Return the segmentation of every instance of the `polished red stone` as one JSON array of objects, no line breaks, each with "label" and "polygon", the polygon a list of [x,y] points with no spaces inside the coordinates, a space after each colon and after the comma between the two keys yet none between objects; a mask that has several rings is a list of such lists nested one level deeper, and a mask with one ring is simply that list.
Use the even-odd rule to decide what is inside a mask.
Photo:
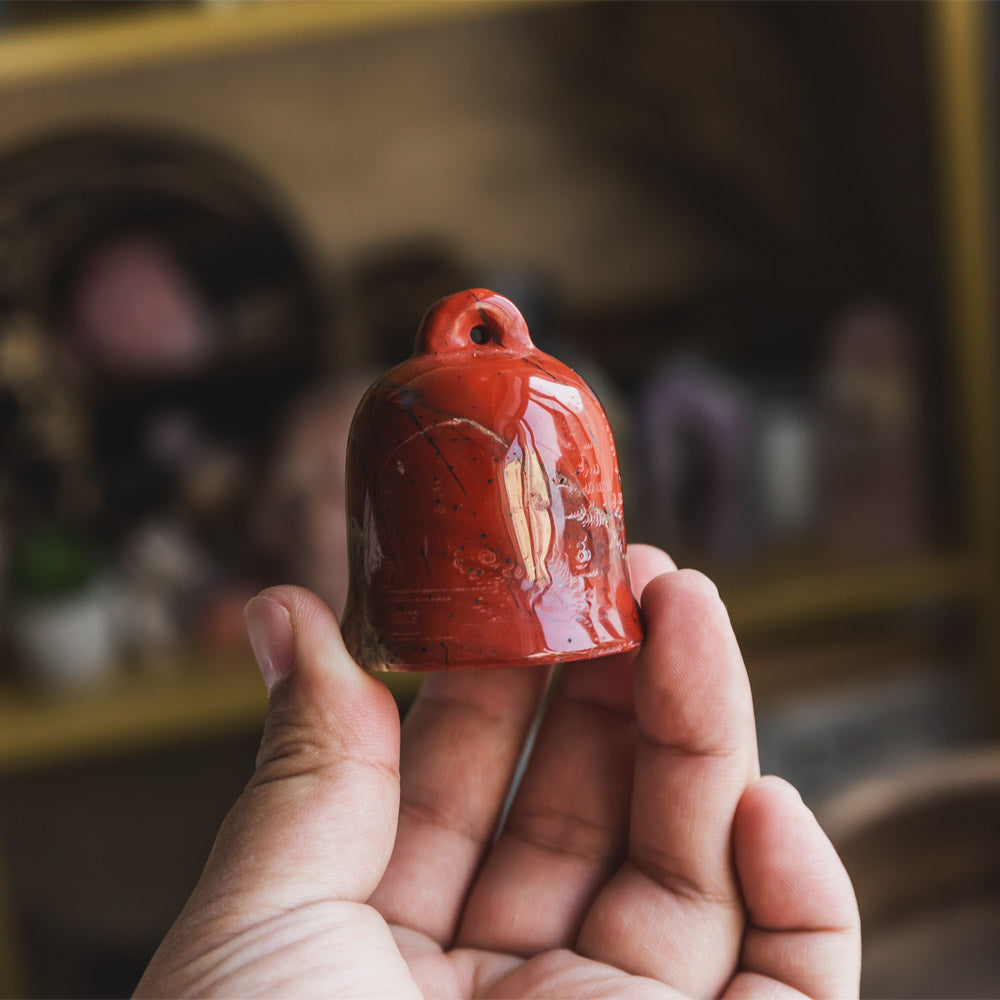
[{"label": "polished red stone", "polygon": [[569,367],[534,348],[521,314],[508,299],[477,288],[442,299],[424,317],[412,356],[377,381],[362,399],[353,422],[347,458],[350,591],[342,630],[349,650],[366,669],[420,671],[511,666],[589,658],[638,646],[644,634],[628,576],[617,457],[607,418],[592,390]]}]

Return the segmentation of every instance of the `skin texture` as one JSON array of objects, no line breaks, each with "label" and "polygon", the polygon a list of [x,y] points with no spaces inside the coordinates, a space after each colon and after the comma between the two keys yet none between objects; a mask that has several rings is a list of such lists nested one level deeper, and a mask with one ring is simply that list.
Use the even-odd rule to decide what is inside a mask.
[{"label": "skin texture", "polygon": [[149,965],[137,996],[512,997],[849,997],[858,993],[861,938],[851,883],[831,845],[793,788],[779,778],[759,778],[750,688],[728,617],[712,583],[695,571],[678,571],[658,549],[631,547],[631,575],[648,627],[641,651],[566,666],[552,690],[518,789],[504,816],[509,789],[546,693],[548,674],[540,667],[445,673],[428,677],[401,733],[389,691],[349,660],[330,609],[308,591],[284,587],[267,590],[247,606],[252,640],[272,695],[256,773],[226,820],[195,893]]}]

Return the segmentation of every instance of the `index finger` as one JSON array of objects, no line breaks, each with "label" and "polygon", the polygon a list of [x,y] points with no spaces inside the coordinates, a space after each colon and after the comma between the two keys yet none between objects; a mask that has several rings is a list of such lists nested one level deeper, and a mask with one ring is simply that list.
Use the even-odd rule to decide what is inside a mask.
[{"label": "index finger", "polygon": [[384,876],[369,901],[390,923],[414,929],[446,947],[452,942],[471,883],[493,838],[514,774],[550,676],[548,668],[525,667],[429,674],[405,720],[402,733],[400,813],[395,847]]}]

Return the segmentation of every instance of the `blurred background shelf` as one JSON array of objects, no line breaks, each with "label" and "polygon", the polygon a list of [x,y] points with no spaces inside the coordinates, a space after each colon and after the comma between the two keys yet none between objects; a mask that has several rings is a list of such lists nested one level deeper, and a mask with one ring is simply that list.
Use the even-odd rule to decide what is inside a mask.
[{"label": "blurred background shelf", "polygon": [[[267,700],[257,668],[246,654],[192,651],[162,657],[159,663],[147,663],[141,672],[121,669],[110,683],[85,692],[55,695],[9,686],[0,689],[0,772],[50,765],[105,753],[125,753],[164,745],[259,730]],[[960,555],[929,555],[877,565],[830,570],[773,568],[754,580],[720,578],[720,591],[739,635],[746,636],[817,625],[976,598],[982,587],[977,561]],[[404,708],[417,691],[421,678],[413,675],[389,675],[382,678]]]},{"label": "blurred background shelf", "polygon": [[777,565],[752,579],[730,579],[723,573],[718,578],[721,593],[739,635],[798,628],[812,624],[825,624],[936,604],[978,599],[988,581],[984,580],[984,568],[977,557],[958,554],[930,554],[892,560],[867,566],[820,569],[814,566],[800,566],[797,570]]},{"label": "blurred background shelf", "polygon": [[[11,686],[0,688],[0,773],[70,762],[102,755],[145,751],[159,747],[221,738],[229,734],[259,734],[267,700],[260,674],[248,654],[214,654],[197,651],[163,656],[158,664],[147,663],[141,673],[123,671],[105,685],[85,692],[53,694]],[[391,676],[384,680],[403,707],[411,700],[419,684],[419,678]]]},{"label": "blurred background shelf", "polygon": [[504,8],[512,9],[528,0],[283,0],[276,2],[257,0],[89,4],[72,2],[36,4],[33,0],[16,0],[3,6],[7,24],[0,18],[0,88],[67,80],[84,75],[153,64],[278,47],[292,43],[431,23],[439,19],[467,18]]},{"label": "blurred background shelf", "polygon": [[177,657],[137,676],[124,673],[106,685],[87,692],[50,694],[10,687],[0,691],[0,771],[58,763],[107,752],[120,753],[233,732],[259,729],[266,707],[266,694],[257,668],[247,656],[230,656],[227,664],[197,662],[199,657]]}]

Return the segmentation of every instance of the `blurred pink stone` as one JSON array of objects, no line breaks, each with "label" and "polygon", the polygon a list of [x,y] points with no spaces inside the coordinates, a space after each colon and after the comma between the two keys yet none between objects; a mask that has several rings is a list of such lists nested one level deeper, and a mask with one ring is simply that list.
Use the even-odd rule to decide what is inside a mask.
[{"label": "blurred pink stone", "polygon": [[211,322],[206,304],[193,283],[166,246],[147,236],[118,237],[95,248],[81,265],[70,300],[70,340],[80,360],[104,371],[121,374],[174,374],[194,371],[208,358],[212,348]]}]

